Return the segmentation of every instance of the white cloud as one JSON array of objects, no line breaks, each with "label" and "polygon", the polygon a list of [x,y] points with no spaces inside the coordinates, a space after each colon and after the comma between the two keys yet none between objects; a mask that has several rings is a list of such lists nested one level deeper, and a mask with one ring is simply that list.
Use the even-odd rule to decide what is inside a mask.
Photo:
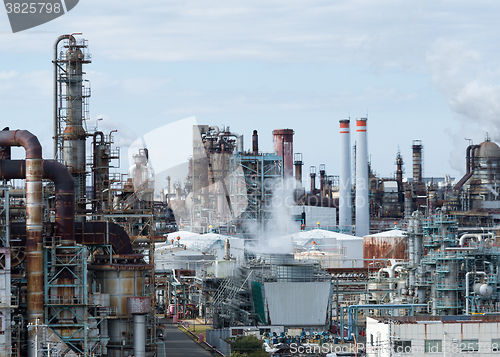
[{"label": "white cloud", "polygon": [[484,140],[487,132],[494,141],[500,141],[500,83],[498,83],[498,75],[500,67],[494,68],[485,67],[484,60],[480,52],[470,49],[471,45],[461,41],[447,41],[439,38],[430,50],[427,59],[433,72],[432,79],[433,83],[443,94],[457,119],[458,127],[448,133],[453,139],[454,147],[450,154],[452,165],[463,172],[463,160],[457,160],[457,151],[463,157],[467,143],[464,138],[472,139],[476,144]]}]

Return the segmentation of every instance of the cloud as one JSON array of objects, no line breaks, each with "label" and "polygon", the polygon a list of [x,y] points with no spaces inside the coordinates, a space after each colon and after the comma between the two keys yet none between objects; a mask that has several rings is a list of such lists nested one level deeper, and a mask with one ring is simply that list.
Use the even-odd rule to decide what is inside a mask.
[{"label": "cloud", "polygon": [[[488,68],[485,64],[485,60],[479,51],[472,50],[465,41],[448,41],[442,38],[437,40],[430,50],[427,59],[432,71],[432,82],[443,94],[450,108],[455,115],[458,125],[456,129],[449,132],[453,139],[454,147],[450,155],[452,164],[451,165],[463,172],[463,154],[467,145],[464,139],[472,139],[475,144],[479,143],[485,139],[487,132],[493,141],[500,141],[500,87],[498,75],[500,68]],[[462,159],[457,161],[457,152],[461,153]],[[460,162],[459,168],[456,163]]]}]

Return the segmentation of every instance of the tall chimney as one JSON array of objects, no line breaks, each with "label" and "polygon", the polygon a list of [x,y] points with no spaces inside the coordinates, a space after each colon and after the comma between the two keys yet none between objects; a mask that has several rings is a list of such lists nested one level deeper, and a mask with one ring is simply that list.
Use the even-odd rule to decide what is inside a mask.
[{"label": "tall chimney", "polygon": [[258,134],[257,130],[255,130],[253,131],[252,140],[252,155],[258,155]]},{"label": "tall chimney", "polygon": [[295,174],[295,178],[300,184],[299,188],[300,187],[302,186],[302,167],[303,163],[302,158],[302,153],[295,153],[294,156]]},{"label": "tall chimney", "polygon": [[413,140],[412,146],[413,156],[413,182],[416,183],[422,182],[422,147],[421,140]]},{"label": "tall chimney", "polygon": [[367,128],[367,118],[358,118],[356,123],[357,129],[356,170],[356,198],[355,202],[356,210],[356,236],[361,237],[370,234],[370,225],[368,191],[369,187],[368,166]]},{"label": "tall chimney", "polygon": [[274,141],[274,147],[278,155],[283,156],[283,175],[284,179],[293,177],[293,139],[294,131],[291,129],[278,129],[273,131]]},{"label": "tall chimney", "polygon": [[320,174],[320,196],[325,196],[325,186],[326,176],[325,178],[326,172],[326,165],[324,164],[320,164],[319,168]]},{"label": "tall chimney", "polygon": [[351,166],[350,141],[350,120],[346,119],[340,121],[340,162],[339,195],[339,228],[341,233],[352,234],[351,192],[352,179]]},{"label": "tall chimney", "polygon": [[316,167],[314,166],[310,166],[310,173],[311,189],[310,193],[311,195],[315,195],[316,190],[315,186],[316,174]]}]

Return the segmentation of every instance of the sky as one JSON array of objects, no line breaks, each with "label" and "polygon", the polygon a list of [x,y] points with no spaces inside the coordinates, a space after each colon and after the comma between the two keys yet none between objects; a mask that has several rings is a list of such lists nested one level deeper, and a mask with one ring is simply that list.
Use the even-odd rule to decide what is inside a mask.
[{"label": "sky", "polygon": [[[430,1],[382,0],[233,1],[167,0],[145,2],[121,0],[81,0],[73,10],[51,22],[13,34],[5,11],[0,10],[0,114],[3,126],[28,130],[38,136],[44,148],[44,157],[52,158],[52,62],[54,41],[61,34],[83,33],[93,62],[84,68],[91,87],[89,128],[95,127],[99,117],[99,129],[106,132],[116,129],[115,141],[124,153],[133,141],[162,126],[192,117],[200,124],[227,126],[245,138],[245,149],[250,149],[252,130],[258,130],[261,151],[272,151],[272,129],[294,128],[294,151],[303,153],[305,186],[310,166],[326,165],[327,175],[339,175],[339,119],[368,117],[369,155],[373,171],[380,177],[394,177],[396,155],[399,150],[405,163],[405,176],[412,177],[412,140],[422,140],[425,177],[441,177],[448,174],[458,180],[465,172],[465,151],[470,139],[477,145],[488,137],[500,143],[500,40],[500,1],[434,0]],[[181,155],[173,143],[180,138],[173,129],[163,139],[166,155]],[[122,169],[129,165],[123,160]]]}]

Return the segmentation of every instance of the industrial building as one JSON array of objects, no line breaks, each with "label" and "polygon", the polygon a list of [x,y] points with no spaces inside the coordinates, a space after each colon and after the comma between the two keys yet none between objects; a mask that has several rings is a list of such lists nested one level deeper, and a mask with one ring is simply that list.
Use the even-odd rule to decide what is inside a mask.
[{"label": "industrial building", "polygon": [[[215,344],[227,344],[220,336],[248,333],[263,339],[272,350],[278,344],[356,343],[371,357],[418,351],[444,353],[448,343],[466,343],[476,353],[482,344],[499,344],[497,316],[500,312],[500,240],[497,227],[500,222],[500,148],[490,140],[464,148],[466,173],[457,183],[449,175],[439,179],[424,177],[424,147],[421,140],[412,141],[412,177],[403,177],[403,156],[396,152],[394,177],[376,177],[368,159],[368,118],[356,118],[355,145],[351,141],[350,119],[340,119],[339,148],[332,154],[340,157],[339,175],[327,174],[326,165],[310,166],[310,188],[303,187],[303,155],[294,151],[294,130],[289,128],[272,130],[273,152],[259,151],[259,133],[253,129],[250,149],[245,149],[244,136],[225,126],[195,124],[192,128],[192,150],[185,177],[167,179],[167,186],[155,193],[155,172],[149,147],[139,147],[126,174],[117,170],[121,150],[113,145],[117,132],[106,133],[86,127],[90,90],[82,69],[92,61],[86,40],[63,34],[54,43],[54,159],[46,159],[38,139],[28,131],[4,129],[0,134],[1,217],[0,252],[0,356],[157,356],[156,326],[159,315],[173,320],[196,319],[214,327]],[[25,160],[12,160],[12,146],[25,148]],[[15,180],[23,180],[23,186],[15,186]]]}]

